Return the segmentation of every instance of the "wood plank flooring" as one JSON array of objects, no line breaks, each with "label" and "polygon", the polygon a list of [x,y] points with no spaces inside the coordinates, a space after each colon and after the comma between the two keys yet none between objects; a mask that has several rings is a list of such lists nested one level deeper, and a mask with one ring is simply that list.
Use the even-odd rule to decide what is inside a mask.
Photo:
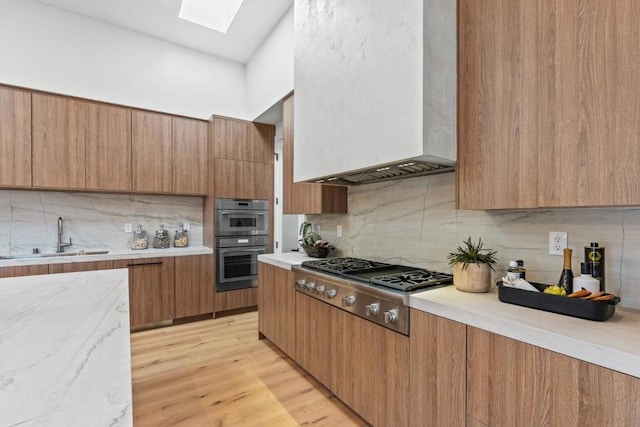
[{"label": "wood plank flooring", "polygon": [[257,311],[232,316],[147,331],[132,333],[131,338],[134,423],[135,427],[187,426],[191,427],[208,426],[366,426],[364,422],[286,357],[280,351],[265,340],[258,340]]}]

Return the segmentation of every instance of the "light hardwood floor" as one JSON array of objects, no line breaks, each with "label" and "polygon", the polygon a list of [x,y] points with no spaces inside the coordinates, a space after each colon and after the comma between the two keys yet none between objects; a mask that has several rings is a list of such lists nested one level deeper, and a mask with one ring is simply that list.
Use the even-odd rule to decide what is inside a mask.
[{"label": "light hardwood floor", "polygon": [[258,340],[257,311],[232,316],[141,332],[133,333],[131,337],[134,426],[185,426],[295,426],[302,425],[325,426],[365,426],[366,424],[287,358],[266,340]]}]

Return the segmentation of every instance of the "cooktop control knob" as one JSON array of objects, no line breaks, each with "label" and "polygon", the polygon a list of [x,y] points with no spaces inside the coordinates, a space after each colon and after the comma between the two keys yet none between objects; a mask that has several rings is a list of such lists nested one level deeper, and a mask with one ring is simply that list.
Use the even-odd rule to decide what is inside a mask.
[{"label": "cooktop control knob", "polygon": [[330,299],[334,298],[337,294],[338,290],[336,289],[331,289],[325,292],[325,297],[329,299]]},{"label": "cooktop control knob", "polygon": [[296,281],[295,285],[299,288],[304,286],[306,282],[306,280],[304,279],[300,279]]},{"label": "cooktop control knob", "polygon": [[315,287],[315,293],[318,294],[322,294],[325,290],[325,286],[321,285],[319,285]]},{"label": "cooktop control knob", "polygon": [[352,306],[355,304],[356,298],[354,295],[350,295],[345,297],[342,299],[342,305],[345,307]]},{"label": "cooktop control knob", "polygon": [[365,308],[365,315],[368,316],[373,316],[377,314],[379,310],[379,304],[377,303],[371,303],[373,304],[366,305]]},{"label": "cooktop control knob", "polygon": [[310,282],[306,284],[306,289],[309,290],[309,291],[314,289],[315,288],[315,284],[314,282]]},{"label": "cooktop control knob", "polygon": [[393,323],[397,321],[398,319],[398,310],[396,309],[385,311],[383,316],[384,318],[384,323],[388,324],[389,323]]}]

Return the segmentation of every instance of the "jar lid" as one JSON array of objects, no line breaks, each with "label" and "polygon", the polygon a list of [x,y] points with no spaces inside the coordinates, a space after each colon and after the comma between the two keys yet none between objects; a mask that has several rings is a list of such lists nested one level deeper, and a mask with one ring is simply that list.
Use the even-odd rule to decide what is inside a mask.
[{"label": "jar lid", "polygon": [[168,234],[167,230],[164,229],[164,225],[162,224],[160,224],[160,229],[158,230],[156,230],[156,235],[161,236],[167,235]]},{"label": "jar lid", "polygon": [[133,232],[135,236],[142,236],[146,235],[146,233],[143,229],[142,231],[142,225],[138,225],[136,230]]}]

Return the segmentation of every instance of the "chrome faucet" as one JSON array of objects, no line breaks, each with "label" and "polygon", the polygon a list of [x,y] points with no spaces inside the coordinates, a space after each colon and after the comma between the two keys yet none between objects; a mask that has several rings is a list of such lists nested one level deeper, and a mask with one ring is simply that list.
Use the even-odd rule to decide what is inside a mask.
[{"label": "chrome faucet", "polygon": [[62,241],[63,229],[63,221],[62,217],[58,217],[58,230],[57,249],[56,253],[60,253],[64,252],[64,248],[72,245],[72,241],[70,237],[68,243],[63,243]]}]

